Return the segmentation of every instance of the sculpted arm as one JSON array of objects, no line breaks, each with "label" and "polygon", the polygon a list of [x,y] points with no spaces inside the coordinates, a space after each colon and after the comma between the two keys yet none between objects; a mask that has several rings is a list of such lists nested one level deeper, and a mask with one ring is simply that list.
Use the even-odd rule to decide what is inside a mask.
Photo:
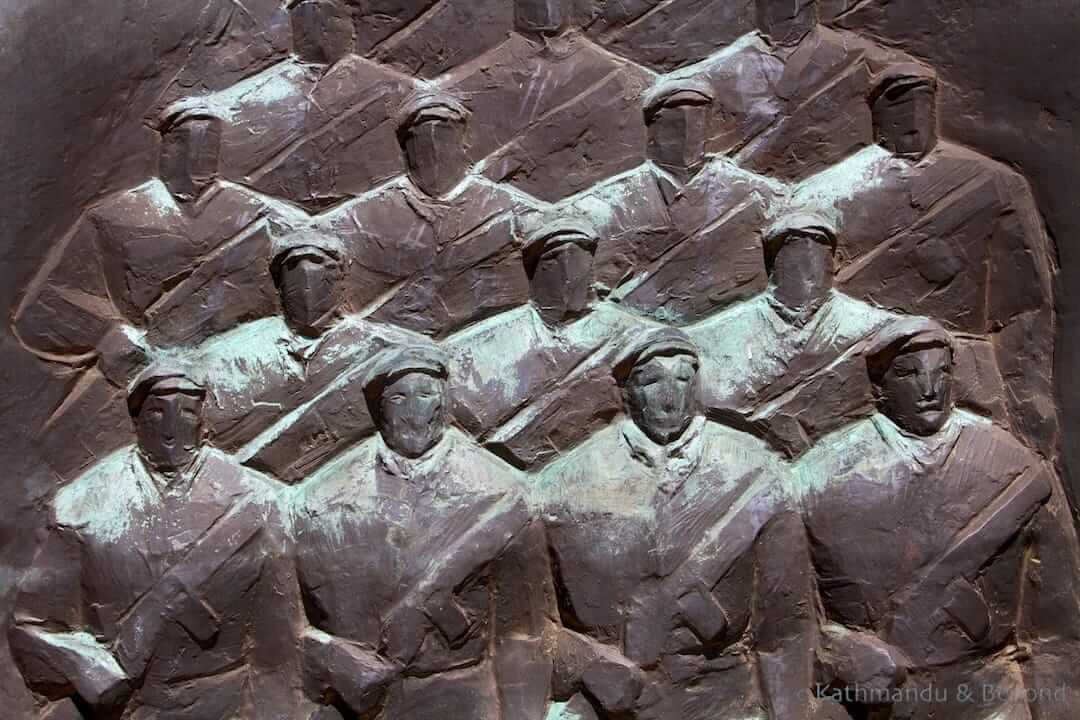
[{"label": "sculpted arm", "polygon": [[45,360],[67,364],[83,364],[96,355],[100,342],[121,319],[110,301],[97,242],[97,232],[91,211],[83,215],[69,233],[56,244],[29,285],[14,315],[13,329],[16,336],[27,349]]},{"label": "sculpted arm", "polygon": [[76,695],[92,707],[110,706],[120,701],[128,692],[127,676],[101,638],[87,631],[83,611],[80,540],[72,530],[53,526],[19,588],[13,619],[8,631],[9,643],[13,655],[30,689],[52,699]]},{"label": "sculpted arm", "polygon": [[417,655],[428,625],[434,625],[449,639],[455,639],[467,621],[454,599],[455,592],[476,572],[493,562],[529,522],[529,512],[525,502],[517,493],[511,491],[501,496],[489,507],[482,511],[474,524],[443,552],[424,577],[391,610],[384,623],[383,642],[387,656],[406,665]]}]

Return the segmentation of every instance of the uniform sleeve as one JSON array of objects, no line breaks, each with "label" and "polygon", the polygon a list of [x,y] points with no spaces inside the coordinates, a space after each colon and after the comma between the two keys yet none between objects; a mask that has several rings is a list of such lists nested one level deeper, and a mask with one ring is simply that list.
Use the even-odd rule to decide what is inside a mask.
[{"label": "uniform sleeve", "polygon": [[1055,273],[1052,244],[1044,229],[1028,184],[1022,177],[1007,172],[1001,179],[1001,189],[1007,209],[997,220],[989,257],[991,290],[988,294],[988,330],[993,336],[997,361],[1005,387],[1005,400],[1014,431],[1048,455],[1054,450],[1058,431],[1057,411],[1054,402],[1053,372],[1055,333],[1053,285]]},{"label": "uniform sleeve", "polygon": [[29,688],[51,700],[77,695],[93,707],[113,705],[127,694],[126,676],[106,646],[86,629],[81,588],[81,552],[77,534],[64,528],[52,527],[19,588],[13,620],[7,633],[11,652]]},{"label": "uniform sleeve", "polygon": [[496,633],[494,651],[495,665],[503,718],[542,718],[551,690],[552,662],[545,651],[545,639],[552,633],[558,612],[553,579],[547,553],[546,536],[542,522],[533,518],[510,544],[496,562],[494,574],[496,585]]},{"label": "uniform sleeve", "polygon": [[1045,474],[1053,489],[1051,498],[1035,517],[1031,527],[1032,541],[1022,580],[1024,588],[1018,631],[1019,638],[1031,654],[1023,665],[1026,689],[1032,691],[1032,716],[1047,720],[1064,720],[1075,716],[1075,708],[1080,706],[1080,691],[1075,686],[1077,664],[1080,660],[1080,554],[1075,526],[1060,482],[1044,464],[1032,471]]},{"label": "uniform sleeve", "polygon": [[80,363],[96,352],[99,342],[119,319],[106,288],[97,241],[97,233],[92,214],[84,214],[73,229],[49,252],[44,264],[32,281],[14,315],[14,333],[26,348],[46,360],[72,364]]},{"label": "uniform sleeve", "polygon": [[757,642],[755,648],[763,690],[771,709],[770,717],[780,720],[813,717],[811,692],[814,676],[814,652],[816,621],[813,578],[807,534],[801,518],[795,512],[785,509],[770,520],[759,535],[755,545],[756,571],[757,575],[752,624]]}]

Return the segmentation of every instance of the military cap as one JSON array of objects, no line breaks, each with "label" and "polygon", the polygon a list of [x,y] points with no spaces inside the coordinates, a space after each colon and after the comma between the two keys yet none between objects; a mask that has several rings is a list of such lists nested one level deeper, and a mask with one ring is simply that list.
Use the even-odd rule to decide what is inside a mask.
[{"label": "military cap", "polygon": [[274,239],[271,248],[272,256],[270,271],[276,285],[280,285],[280,272],[287,260],[298,255],[318,256],[327,257],[335,261],[341,261],[345,254],[344,246],[340,239],[320,229],[311,227],[294,230]]},{"label": "military cap", "polygon": [[793,212],[782,216],[766,230],[763,237],[767,268],[771,269],[777,255],[784,244],[796,234],[805,235],[811,235],[834,250],[836,246],[836,230],[834,224],[822,215],[811,212]]},{"label": "military cap", "polygon": [[530,276],[544,253],[565,245],[574,244],[590,253],[595,253],[597,242],[595,227],[586,219],[580,216],[546,215],[540,221],[537,228],[528,235],[523,250],[523,255],[528,272]]},{"label": "military cap", "polygon": [[656,357],[667,357],[684,354],[693,358],[696,368],[699,362],[699,352],[697,347],[685,333],[677,328],[665,327],[657,327],[638,334],[630,340],[618,355],[613,368],[613,373],[619,385],[624,385],[632,373],[634,368]]},{"label": "military cap", "polygon": [[870,96],[871,102],[875,101],[884,94],[897,95],[919,86],[925,86],[936,90],[938,83],[936,72],[932,69],[917,63],[907,62],[890,65],[875,77],[875,84]]},{"label": "military cap", "polygon": [[369,403],[377,404],[386,386],[405,375],[415,373],[422,373],[441,379],[447,379],[449,372],[449,359],[445,352],[433,345],[418,344],[412,345],[389,347],[379,352],[372,361],[370,368],[363,379],[363,389]]},{"label": "military cap", "polygon": [[405,102],[399,114],[399,135],[415,125],[428,120],[441,120],[455,122],[464,122],[468,117],[470,113],[461,100],[451,95],[440,92],[423,92],[413,96]]},{"label": "military cap", "polygon": [[897,320],[884,327],[870,340],[866,355],[868,372],[872,381],[877,385],[888,371],[895,358],[906,353],[924,349],[939,347],[955,351],[954,341],[950,333],[938,321],[921,317],[905,317]]},{"label": "military cap", "polygon": [[173,360],[159,360],[152,363],[135,377],[129,387],[127,402],[129,413],[133,418],[137,416],[149,395],[162,395],[178,393],[191,395],[203,398],[207,394],[204,386],[194,380],[191,369],[183,363]]},{"label": "military cap", "polygon": [[698,78],[677,78],[665,80],[657,84],[647,95],[644,102],[644,111],[646,122],[650,121],[662,108],[667,107],[687,104],[692,105],[708,105],[712,103],[714,98],[714,92],[710,84]]}]

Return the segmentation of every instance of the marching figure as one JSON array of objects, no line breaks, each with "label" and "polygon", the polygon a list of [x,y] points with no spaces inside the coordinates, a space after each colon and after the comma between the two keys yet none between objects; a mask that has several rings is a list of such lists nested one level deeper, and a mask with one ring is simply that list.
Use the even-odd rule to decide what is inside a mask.
[{"label": "marching figure", "polygon": [[764,233],[764,257],[770,280],[769,289],[757,297],[692,326],[687,331],[703,352],[706,402],[710,409],[735,413],[738,418],[759,427],[771,443],[791,455],[800,455],[820,436],[842,425],[847,418],[868,412],[870,389],[864,375],[859,344],[891,318],[892,314],[834,290],[836,232],[830,221],[811,212],[787,214]]},{"label": "marching figure", "polygon": [[358,307],[372,306],[372,318],[439,338],[469,323],[522,303],[527,297],[527,286],[513,229],[513,217],[536,204],[535,200],[475,174],[466,139],[472,116],[460,99],[442,92],[424,92],[415,94],[398,110],[395,149],[400,153],[408,173],[330,211],[319,220],[344,242],[357,261],[349,274],[353,301]]},{"label": "marching figure", "polygon": [[[493,448],[511,457],[516,464],[529,467],[549,459],[601,424],[617,405],[618,399],[610,379],[610,369],[625,333],[647,324],[609,303],[594,302],[593,289],[593,263],[598,241],[594,229],[582,218],[540,216],[524,248],[525,269],[530,281],[531,303],[493,317],[448,338],[446,343],[459,371],[452,384],[456,413],[464,426]],[[587,407],[579,401],[585,395],[592,395]]]},{"label": "marching figure", "polygon": [[297,489],[293,516],[299,578],[310,625],[303,637],[305,683],[310,697],[366,717],[453,720],[480,720],[518,716],[500,698],[500,658],[492,656],[492,641],[499,618],[491,595],[499,580],[492,571],[504,550],[530,520],[513,470],[447,424],[445,390],[448,372],[446,356],[434,348],[415,345],[382,352],[363,385],[381,433],[328,465]]},{"label": "marching figure", "polygon": [[740,717],[808,717],[814,706],[809,700],[812,611],[808,548],[800,520],[781,504],[781,467],[762,442],[704,419],[696,406],[698,353],[687,337],[675,329],[649,331],[629,345],[615,370],[624,394],[626,416],[544,471],[536,500],[546,526],[562,620],[554,645],[554,695],[561,702],[582,691],[595,700],[600,717],[675,718]]},{"label": "marching figure", "polygon": [[[383,348],[409,340],[412,335],[396,328],[374,323],[350,313],[345,296],[344,275],[352,259],[338,239],[310,227],[276,238],[270,272],[280,297],[282,313],[241,325],[181,354],[213,379],[215,401],[207,410],[217,445],[231,449],[244,448],[240,454],[245,460],[297,420],[291,413],[313,401],[346,405],[355,425],[346,441],[375,430],[361,397],[349,394],[349,388],[366,369],[365,363]],[[314,457],[319,449],[331,451],[324,441],[318,448],[306,448]],[[274,437],[262,441],[258,437],[272,427]],[[338,400],[335,389],[345,398]],[[293,449],[294,458],[301,451]]]},{"label": "marching figure", "polygon": [[[877,704],[892,705],[894,718],[995,718],[1064,717],[1068,703],[1035,703],[1029,714],[1024,688],[1058,686],[1067,679],[1054,661],[1054,644],[1075,642],[1077,630],[1077,542],[1061,489],[1044,461],[990,421],[952,408],[952,338],[934,321],[907,318],[882,329],[868,358],[869,373],[879,394],[879,413],[825,438],[800,461],[795,494],[801,499],[826,616],[824,685],[878,690]],[[930,702],[917,695],[889,695],[890,691],[938,687],[949,696]],[[973,702],[958,695],[965,685],[978,690]],[[990,699],[981,693],[984,686],[998,689]],[[1026,660],[1012,643],[1026,643]]]},{"label": "marching figure", "polygon": [[11,649],[30,687],[51,701],[71,696],[95,718],[117,717],[162,720],[197,720],[231,717],[284,719],[294,717],[298,666],[288,633],[300,613],[297,594],[292,594],[283,520],[271,482],[204,444],[201,421],[205,389],[184,372],[156,363],[135,383],[128,400],[139,443],[113,453],[59,492],[54,502],[49,533],[21,587],[9,636]]}]

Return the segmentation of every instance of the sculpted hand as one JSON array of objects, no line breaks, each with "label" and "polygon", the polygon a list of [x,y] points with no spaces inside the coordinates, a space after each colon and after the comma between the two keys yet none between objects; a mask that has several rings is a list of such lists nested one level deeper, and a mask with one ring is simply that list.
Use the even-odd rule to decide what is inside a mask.
[{"label": "sculpted hand", "polygon": [[392,610],[383,624],[382,639],[382,653],[392,661],[407,667],[414,660],[431,628],[431,623],[425,612],[410,601],[403,601]]}]

